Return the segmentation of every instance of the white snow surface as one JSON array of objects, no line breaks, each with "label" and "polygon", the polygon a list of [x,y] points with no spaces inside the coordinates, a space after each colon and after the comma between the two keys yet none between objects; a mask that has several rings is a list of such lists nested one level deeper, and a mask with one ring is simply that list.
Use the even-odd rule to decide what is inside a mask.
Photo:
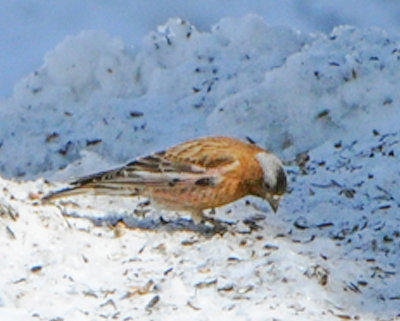
[{"label": "white snow surface", "polygon": [[389,31],[400,32],[400,2],[396,0],[338,0],[333,1],[323,0],[279,0],[246,1],[238,0],[148,0],[144,1],[106,0],[59,0],[50,6],[47,1],[29,0],[18,1],[14,0],[2,0],[0,14],[0,72],[0,97],[10,96],[15,82],[42,63],[44,53],[55,47],[65,36],[77,33],[81,30],[92,29],[101,30],[120,36],[127,45],[137,45],[145,35],[157,25],[162,24],[170,17],[180,17],[193,23],[200,30],[207,31],[223,17],[240,17],[247,14],[256,13],[261,16],[272,26],[285,25],[307,32],[329,32],[337,25],[349,24],[362,28],[376,26]]},{"label": "white snow surface", "polygon": [[[175,18],[148,35],[135,49],[102,31],[85,31],[67,38],[45,56],[44,65],[16,84],[12,96],[0,102],[0,165],[2,194],[0,200],[0,255],[3,265],[0,281],[0,320],[232,320],[395,320],[400,318],[400,92],[400,38],[398,34],[375,28],[337,27],[330,33],[306,33],[286,27],[269,26],[258,15],[222,19],[208,31],[198,31],[190,22]],[[62,181],[118,165],[131,159],[194,137],[219,134],[251,139],[264,148],[271,150],[283,159],[288,173],[289,189],[276,216],[262,200],[247,198],[216,210],[215,217],[230,223],[225,234],[215,234],[173,213],[143,206],[142,200],[85,196],[53,204],[40,204],[39,196],[63,185]]]}]

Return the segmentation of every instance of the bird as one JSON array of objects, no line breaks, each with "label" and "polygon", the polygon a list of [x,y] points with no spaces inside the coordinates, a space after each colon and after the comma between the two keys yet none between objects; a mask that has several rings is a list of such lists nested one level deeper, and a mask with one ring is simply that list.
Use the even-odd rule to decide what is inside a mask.
[{"label": "bird", "polygon": [[199,138],[184,142],[168,149],[135,159],[122,166],[113,169],[92,174],[75,180],[66,188],[52,192],[41,198],[45,202],[52,201],[59,198],[88,193],[97,195],[126,196],[143,196],[151,200],[160,208],[173,211],[190,213],[192,220],[197,223],[204,222],[206,218],[204,214],[204,210],[217,208],[249,195],[264,198],[275,213],[278,209],[280,201],[287,188],[287,177],[282,162],[276,155],[252,143],[244,142],[235,138],[220,136],[212,136]]}]

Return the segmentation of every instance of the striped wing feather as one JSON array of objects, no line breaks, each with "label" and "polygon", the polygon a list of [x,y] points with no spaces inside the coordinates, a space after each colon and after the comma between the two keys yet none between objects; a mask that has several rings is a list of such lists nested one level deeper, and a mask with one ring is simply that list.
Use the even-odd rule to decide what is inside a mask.
[{"label": "striped wing feather", "polygon": [[200,144],[195,141],[185,143],[172,148],[167,151],[158,152],[148,156],[137,159],[120,168],[113,170],[95,174],[90,176],[84,177],[72,183],[72,185],[79,186],[95,183],[105,185],[121,184],[146,185],[169,185],[181,182],[194,181],[208,178],[208,170],[231,164],[237,160],[223,149],[229,146],[227,143],[215,142],[211,140],[210,142],[204,141]]},{"label": "striped wing feather", "polygon": [[[214,176],[216,167],[223,167],[232,164],[236,161],[234,154],[229,152],[230,146],[233,143],[228,139],[222,138],[219,139],[190,141],[174,147],[168,150],[152,154],[148,156],[136,159],[124,166],[111,170],[97,173],[83,177],[71,183],[71,187],[55,192],[44,197],[43,199],[48,199],[83,193],[89,191],[93,191],[97,194],[140,195],[141,189],[148,187],[161,187],[174,186],[178,184],[195,184],[201,186],[215,186],[218,182]],[[210,174],[211,170],[214,170],[214,174]]]}]

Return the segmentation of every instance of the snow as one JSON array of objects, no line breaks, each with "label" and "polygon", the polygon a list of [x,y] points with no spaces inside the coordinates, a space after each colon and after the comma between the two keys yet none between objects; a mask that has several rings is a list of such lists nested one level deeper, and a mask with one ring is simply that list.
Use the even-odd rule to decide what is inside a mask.
[{"label": "snow", "polygon": [[77,0],[59,1],[51,6],[45,1],[27,0],[21,1],[3,0],[0,15],[0,27],[3,32],[0,33],[0,69],[2,73],[0,80],[0,97],[12,95],[13,85],[21,78],[42,64],[44,54],[54,48],[64,37],[77,34],[82,30],[103,30],[113,35],[119,35],[126,44],[136,46],[141,43],[142,38],[157,26],[163,24],[171,17],[178,17],[190,21],[200,30],[207,31],[223,17],[240,17],[247,14],[255,13],[263,17],[270,26],[290,26],[304,32],[330,32],[335,26],[348,24],[364,28],[376,26],[392,32],[400,32],[400,23],[398,17],[400,13],[400,3],[396,0],[369,0],[361,2],[357,0],[316,1],[310,0],[282,0],[278,2],[274,0],[255,1],[227,0],[194,0],[190,1],[180,0],[169,1],[163,0],[131,1],[115,0],[111,2],[102,0],[88,0],[84,2]]},{"label": "snow", "polygon": [[[0,119],[5,119],[0,128],[0,184],[3,191],[0,201],[0,254],[3,259],[3,271],[0,280],[0,320],[10,320],[149,320],[213,320],[217,318],[236,320],[394,320],[400,316],[400,216],[399,118],[400,40],[397,33],[376,28],[338,26],[328,33],[314,33],[268,24],[258,15],[222,19],[209,30],[201,30],[186,20],[172,18],[149,34],[134,48],[103,31],[85,31],[69,36],[45,55],[43,65],[17,83],[12,96],[0,102]],[[216,217],[229,223],[227,233],[215,234],[173,213],[144,206],[143,199],[126,200],[88,196],[46,205],[40,203],[39,196],[62,185],[62,181],[108,168],[190,138],[213,134],[229,135],[245,140],[247,136],[284,159],[289,179],[289,189],[276,216],[261,199],[248,198],[216,210]]]}]

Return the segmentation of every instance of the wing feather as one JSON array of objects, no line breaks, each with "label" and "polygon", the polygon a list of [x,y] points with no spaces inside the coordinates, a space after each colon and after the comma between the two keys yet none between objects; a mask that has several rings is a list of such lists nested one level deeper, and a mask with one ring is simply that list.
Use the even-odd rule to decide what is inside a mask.
[{"label": "wing feather", "polygon": [[106,194],[135,195],[140,194],[141,190],[147,187],[162,187],[175,186],[181,184],[191,184],[199,186],[216,186],[220,183],[221,178],[217,176],[231,170],[240,164],[233,154],[225,149],[232,143],[229,141],[209,140],[211,141],[201,141],[200,145],[197,141],[191,141],[174,147],[168,150],[155,153],[145,157],[139,158],[130,162],[124,166],[118,168],[89,175],[72,182],[70,187],[53,193],[44,197],[44,199],[50,199],[70,195],[83,193],[89,190],[94,191],[98,194]]}]

